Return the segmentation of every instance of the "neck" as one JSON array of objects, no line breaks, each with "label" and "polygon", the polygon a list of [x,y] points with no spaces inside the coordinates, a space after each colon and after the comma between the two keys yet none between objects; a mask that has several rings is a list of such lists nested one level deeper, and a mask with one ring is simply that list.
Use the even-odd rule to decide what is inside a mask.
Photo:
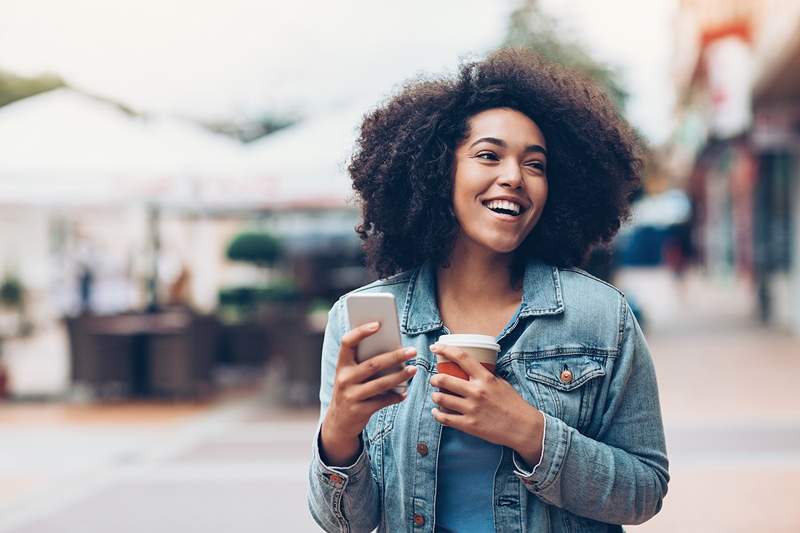
[{"label": "neck", "polygon": [[511,266],[513,254],[500,254],[457,240],[450,258],[449,267],[439,267],[437,272],[438,294],[440,301],[444,299],[458,302],[473,303],[477,301],[485,302],[490,305],[518,302],[521,295],[521,286],[512,280]]}]

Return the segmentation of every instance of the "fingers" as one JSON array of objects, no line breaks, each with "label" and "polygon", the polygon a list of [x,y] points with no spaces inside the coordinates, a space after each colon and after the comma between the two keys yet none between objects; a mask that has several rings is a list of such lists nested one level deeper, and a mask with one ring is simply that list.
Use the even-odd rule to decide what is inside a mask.
[{"label": "fingers", "polygon": [[397,350],[378,355],[360,363],[355,367],[351,377],[355,383],[363,383],[371,377],[384,370],[403,366],[406,360],[413,358],[416,354],[415,348],[402,348]]},{"label": "fingers", "polygon": [[467,397],[472,393],[474,385],[463,379],[440,373],[430,377],[430,382],[432,386],[445,390],[462,397]]},{"label": "fingers", "polygon": [[353,397],[355,399],[361,401],[380,395],[405,382],[415,374],[417,370],[415,366],[406,366],[402,370],[370,380],[360,385],[354,386]]},{"label": "fingers", "polygon": [[406,394],[401,394],[394,392],[387,392],[364,402],[361,405],[369,411],[370,415],[376,412],[380,409],[402,401],[406,398]]},{"label": "fingers", "polygon": [[463,398],[454,395],[441,392],[434,392],[431,397],[434,402],[435,403],[442,408],[457,412],[459,414],[467,414],[470,410],[470,403]]},{"label": "fingers", "polygon": [[467,429],[463,423],[464,415],[456,413],[445,413],[436,407],[431,410],[434,419],[442,425],[454,428],[469,433],[469,431],[464,431]]},{"label": "fingers", "polygon": [[379,322],[372,322],[357,327],[344,334],[341,339],[339,352],[338,367],[355,364],[356,358],[356,350],[359,343],[365,338],[370,336],[378,331],[380,327]]},{"label": "fingers", "polygon": [[454,346],[439,344],[433,344],[430,348],[432,352],[443,357],[448,360],[455,363],[471,378],[484,378],[493,375],[485,368],[476,360],[470,357],[465,351],[458,347]]}]

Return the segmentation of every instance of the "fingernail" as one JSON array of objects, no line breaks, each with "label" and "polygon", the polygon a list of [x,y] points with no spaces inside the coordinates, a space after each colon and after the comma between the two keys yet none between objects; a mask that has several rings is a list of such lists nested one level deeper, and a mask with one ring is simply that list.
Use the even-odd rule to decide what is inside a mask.
[{"label": "fingernail", "polygon": [[429,349],[433,352],[434,352],[438,351],[439,347],[439,345],[437,344],[433,344],[429,346]]},{"label": "fingernail", "polygon": [[415,373],[417,369],[416,370],[416,366],[406,366],[405,368],[405,372],[410,375]]},{"label": "fingernail", "polygon": [[404,352],[405,355],[415,355],[416,353],[416,349],[412,347],[411,348],[407,348]]},{"label": "fingernail", "polygon": [[370,330],[377,330],[379,327],[379,322],[372,322],[367,324],[367,329]]}]

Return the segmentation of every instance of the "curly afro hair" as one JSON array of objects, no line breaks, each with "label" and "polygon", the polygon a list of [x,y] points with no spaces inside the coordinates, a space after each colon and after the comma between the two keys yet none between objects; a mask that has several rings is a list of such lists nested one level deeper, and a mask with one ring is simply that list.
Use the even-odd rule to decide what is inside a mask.
[{"label": "curly afro hair", "polygon": [[582,76],[524,50],[503,49],[480,61],[463,64],[455,78],[415,79],[403,86],[399,93],[364,117],[355,152],[348,167],[362,212],[362,222],[355,228],[363,242],[368,266],[383,278],[420,265],[429,259],[440,265],[446,264],[459,229],[452,205],[452,185],[455,148],[469,136],[469,117],[492,108],[512,108],[531,118],[541,129],[548,144],[548,199],[536,227],[515,252],[516,263],[533,256],[560,267],[579,266],[593,245],[611,240],[629,213],[630,197],[639,185],[642,162],[638,138],[619,114],[604,92]]}]

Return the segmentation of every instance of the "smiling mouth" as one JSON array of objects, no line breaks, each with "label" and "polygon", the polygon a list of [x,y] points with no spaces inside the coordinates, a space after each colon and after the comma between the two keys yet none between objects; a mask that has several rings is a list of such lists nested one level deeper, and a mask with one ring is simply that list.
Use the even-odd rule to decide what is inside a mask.
[{"label": "smiling mouth", "polygon": [[516,217],[525,212],[526,208],[516,203],[505,200],[492,200],[483,202],[484,207],[495,213],[512,217]]}]

